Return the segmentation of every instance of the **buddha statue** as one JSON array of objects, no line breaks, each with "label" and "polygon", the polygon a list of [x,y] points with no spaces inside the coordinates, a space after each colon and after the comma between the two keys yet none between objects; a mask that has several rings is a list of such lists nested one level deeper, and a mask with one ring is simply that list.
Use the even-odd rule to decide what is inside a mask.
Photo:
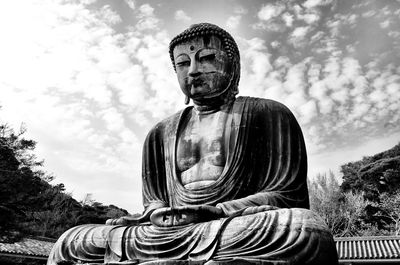
[{"label": "buddha statue", "polygon": [[48,265],[53,265],[67,261],[74,263],[139,264],[320,264],[329,265],[338,263],[336,249],[331,233],[320,217],[310,211],[307,186],[307,156],[302,132],[293,114],[284,105],[272,100],[247,97],[237,97],[240,72],[240,59],[238,47],[229,33],[215,25],[203,23],[193,25],[177,36],[170,42],[170,57],[187,104],[191,99],[194,104],[155,125],[146,138],[143,150],[142,185],[144,212],[140,217],[125,217],[107,221],[106,225],[84,225],[73,228],[64,233],[56,243],[48,259]]}]

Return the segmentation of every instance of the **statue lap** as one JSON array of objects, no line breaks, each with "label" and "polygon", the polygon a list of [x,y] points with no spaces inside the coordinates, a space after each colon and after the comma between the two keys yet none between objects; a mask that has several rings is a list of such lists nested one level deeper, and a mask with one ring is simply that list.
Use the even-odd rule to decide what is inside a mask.
[{"label": "statue lap", "polygon": [[[221,219],[203,223],[172,227],[159,227],[152,225],[126,226],[94,225],[85,225],[70,229],[57,242],[50,255],[51,260],[64,260],[87,261],[111,264],[251,264],[322,264],[337,264],[335,246],[329,230],[321,219],[309,210],[298,208],[272,210],[257,212],[257,207],[253,207],[252,213],[247,215]],[[65,245],[69,245],[67,252]],[[333,263],[328,263],[330,258]],[[264,207],[258,207],[261,211]]]}]

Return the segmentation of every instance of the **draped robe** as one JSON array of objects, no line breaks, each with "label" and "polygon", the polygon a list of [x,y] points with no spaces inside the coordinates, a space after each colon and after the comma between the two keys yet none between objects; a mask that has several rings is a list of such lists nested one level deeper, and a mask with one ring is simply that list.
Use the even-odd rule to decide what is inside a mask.
[{"label": "draped robe", "polygon": [[200,223],[169,227],[159,227],[149,223],[135,226],[84,225],[67,231],[59,240],[51,253],[48,264],[54,264],[56,260],[95,261],[115,262],[127,260],[138,262],[157,260],[219,261],[236,260],[275,262],[282,264],[337,264],[337,254],[330,231],[319,217],[307,209],[309,206],[307,184],[307,159],[304,141],[301,130],[292,113],[280,103],[270,100],[246,97],[238,97],[230,108],[224,132],[227,149],[227,162],[221,175],[215,183],[203,188],[191,190],[185,188],[181,182],[176,166],[176,146],[182,123],[188,112],[193,111],[190,107],[159,123],[150,131],[144,143],[142,176],[143,180],[143,201],[146,212],[163,207],[210,205],[220,207],[229,217]]}]

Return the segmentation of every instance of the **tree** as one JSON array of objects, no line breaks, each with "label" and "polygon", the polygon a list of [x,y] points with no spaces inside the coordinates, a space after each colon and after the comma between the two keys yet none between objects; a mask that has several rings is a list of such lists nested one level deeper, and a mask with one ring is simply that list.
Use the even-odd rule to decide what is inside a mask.
[{"label": "tree", "polygon": [[341,209],[341,214],[344,221],[344,226],[342,227],[342,231],[337,235],[342,236],[360,236],[364,235],[364,230],[368,230],[368,227],[364,225],[363,219],[364,211],[368,204],[368,201],[364,199],[363,193],[348,192],[344,194],[344,198],[343,202],[340,207]]},{"label": "tree", "polygon": [[15,239],[25,233],[29,233],[31,228],[24,226],[24,222],[29,218],[28,212],[36,210],[40,205],[41,194],[51,186],[42,178],[45,174],[36,168],[42,164],[42,161],[37,161],[36,157],[30,152],[35,148],[36,143],[31,140],[27,140],[21,136],[25,133],[25,129],[21,128],[20,132],[16,133],[5,124],[0,125],[0,191],[0,217],[0,234],[3,240],[7,238],[10,239]]},{"label": "tree", "polygon": [[46,173],[42,171],[43,161],[38,161],[33,152],[37,142],[23,138],[25,131],[23,127],[18,134],[16,133],[6,125],[0,126],[0,191],[0,240],[17,240],[26,235],[37,235],[55,238],[59,237],[67,229],[80,224],[93,223],[103,223],[110,218],[117,218],[123,216],[128,215],[128,212],[113,205],[105,206],[98,202],[91,200],[90,204],[82,204],[73,199],[71,195],[66,193],[64,184],[52,185],[48,182],[53,180],[54,176]]},{"label": "tree", "polygon": [[[126,210],[117,207],[113,205],[106,206],[92,200],[90,205],[83,205],[78,202],[69,194],[65,192],[64,184],[51,185],[50,182],[56,177],[43,171],[43,161],[39,161],[33,152],[37,142],[23,138],[26,129],[22,126],[17,133],[6,124],[0,123],[0,241],[17,241],[26,236],[43,236],[57,238],[68,229],[79,224],[92,223],[103,223],[110,218],[116,218],[129,214]],[[40,261],[8,257],[0,257],[0,264],[27,264],[32,265],[45,264]]]},{"label": "tree", "polygon": [[385,193],[381,195],[379,207],[377,212],[375,215],[376,217],[380,217],[385,228],[393,234],[396,235],[400,235],[400,193],[393,194]]},{"label": "tree", "polygon": [[331,230],[334,235],[340,234],[342,232],[345,220],[342,214],[342,207],[341,207],[344,197],[340,189],[339,183],[333,173],[334,172],[329,172],[329,174],[318,174],[316,178],[308,183],[310,198],[310,206],[311,210],[319,214]]},{"label": "tree", "polygon": [[360,229],[366,233],[375,234],[399,234],[399,221],[400,209],[399,205],[400,179],[400,143],[390,149],[369,157],[365,157],[361,160],[345,164],[341,168],[343,175],[343,181],[341,188],[343,192],[352,192],[355,194],[362,194],[367,203],[364,209],[364,213],[360,218]]},{"label": "tree", "polygon": [[362,160],[345,164],[340,167],[343,174],[343,182],[341,187],[344,192],[350,191],[355,192],[363,192],[365,197],[369,200],[376,202],[379,202],[379,194],[386,192],[393,194],[400,190],[400,143],[388,150],[369,157],[364,157]]},{"label": "tree", "polygon": [[[383,234],[386,232],[378,228],[377,224],[372,222],[371,216],[371,212],[374,208],[376,204],[366,199],[362,192],[343,192],[339,184],[337,179],[331,171],[329,174],[318,174],[315,179],[309,182],[310,204],[311,210],[319,214],[331,230],[334,236],[353,236],[376,235]],[[373,214],[377,214],[375,210]]]}]

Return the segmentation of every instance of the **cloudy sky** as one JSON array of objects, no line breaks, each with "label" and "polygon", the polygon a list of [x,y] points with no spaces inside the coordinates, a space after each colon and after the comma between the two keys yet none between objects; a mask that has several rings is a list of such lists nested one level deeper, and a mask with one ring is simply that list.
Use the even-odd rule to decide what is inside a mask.
[{"label": "cloudy sky", "polygon": [[282,102],[292,110],[303,129],[309,156],[309,177],[332,170],[338,174],[340,165],[387,149],[400,142],[400,1],[391,0],[359,1],[342,0],[268,1],[209,0],[203,1],[171,0],[167,1],[113,0],[91,0],[77,1],[34,0],[30,1],[5,1],[0,10],[0,107],[0,121],[10,123],[16,130],[23,122],[28,130],[27,137],[38,141],[36,154],[45,161],[45,170],[56,174],[55,183],[63,182],[76,199],[81,200],[86,193],[92,193],[94,199],[106,204],[115,204],[132,212],[141,212],[141,149],[146,134],[156,122],[184,107],[184,98],[180,91],[168,54],[168,46],[170,39],[193,23],[212,22],[226,29],[235,37],[241,52],[242,76],[239,88],[241,95],[269,98]]}]

